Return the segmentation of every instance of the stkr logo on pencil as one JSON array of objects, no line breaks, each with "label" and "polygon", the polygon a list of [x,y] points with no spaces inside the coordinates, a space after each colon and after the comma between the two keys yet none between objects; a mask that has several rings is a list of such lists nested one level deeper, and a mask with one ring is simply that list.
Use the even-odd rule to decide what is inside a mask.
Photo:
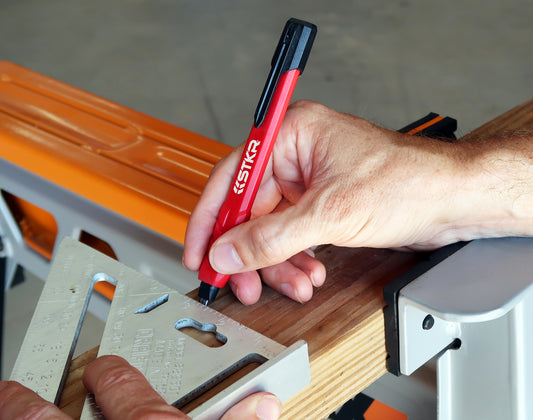
[{"label": "stkr logo on pencil", "polygon": [[257,153],[257,149],[261,143],[261,141],[255,140],[251,140],[248,144],[245,153],[244,158],[242,161],[241,166],[233,187],[233,191],[237,194],[241,194],[244,190],[244,188],[249,177],[250,171],[255,160]]}]

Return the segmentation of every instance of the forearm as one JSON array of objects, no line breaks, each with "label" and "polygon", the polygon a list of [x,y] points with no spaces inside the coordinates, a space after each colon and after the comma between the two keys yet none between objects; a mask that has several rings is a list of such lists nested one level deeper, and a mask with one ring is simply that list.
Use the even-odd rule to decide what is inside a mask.
[{"label": "forearm", "polygon": [[458,165],[462,167],[459,178],[453,182],[458,182],[454,204],[455,220],[449,220],[449,225],[441,234],[450,236],[446,242],[452,242],[452,239],[467,240],[482,237],[521,236],[533,236],[533,133],[527,134],[510,136],[512,137],[456,144]]}]

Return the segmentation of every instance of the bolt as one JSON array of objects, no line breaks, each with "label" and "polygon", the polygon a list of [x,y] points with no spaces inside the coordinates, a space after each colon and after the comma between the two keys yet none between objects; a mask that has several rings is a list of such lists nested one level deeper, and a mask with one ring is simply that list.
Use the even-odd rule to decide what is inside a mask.
[{"label": "bolt", "polygon": [[422,327],[424,330],[428,330],[432,328],[434,324],[434,317],[433,319],[432,315],[428,314],[424,319],[422,323]]}]

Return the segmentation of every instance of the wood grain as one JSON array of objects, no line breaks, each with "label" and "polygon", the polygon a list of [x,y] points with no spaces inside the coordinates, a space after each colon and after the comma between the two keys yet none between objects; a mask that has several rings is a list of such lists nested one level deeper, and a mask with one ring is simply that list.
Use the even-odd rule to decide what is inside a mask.
[{"label": "wood grain", "polygon": [[522,104],[517,106],[496,118],[484,124],[475,130],[460,139],[460,141],[481,141],[488,138],[508,137],[523,134],[533,135],[533,99]]},{"label": "wood grain", "polygon": [[[386,372],[385,362],[386,358],[383,313],[384,302],[382,296],[383,286],[425,258],[425,254],[396,252],[391,250],[362,248],[356,249],[325,246],[317,250],[317,257],[325,263],[327,270],[326,284],[315,292],[313,299],[304,305],[292,301],[267,288],[257,304],[247,307],[242,305],[229,293],[221,296],[212,304],[213,308],[257,331],[287,346],[300,339],[306,340],[309,346],[312,384],[285,403],[282,419],[323,419],[336,409]],[[533,130],[533,99],[482,126],[465,137],[460,141],[474,141],[491,137],[505,136],[523,130]],[[67,386],[66,393],[75,384],[75,380]]]},{"label": "wood grain", "polygon": [[99,348],[98,346],[84,353],[72,361],[66,383],[60,400],[59,407],[67,414],[73,418],[77,419],[80,417],[87,392],[83,384],[82,379],[83,373],[87,365],[96,358]]}]

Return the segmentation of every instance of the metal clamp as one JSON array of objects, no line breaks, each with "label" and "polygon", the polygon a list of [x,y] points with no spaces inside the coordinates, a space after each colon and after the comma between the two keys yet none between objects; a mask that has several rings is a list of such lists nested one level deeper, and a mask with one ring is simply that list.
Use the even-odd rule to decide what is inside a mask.
[{"label": "metal clamp", "polygon": [[533,418],[533,361],[531,357],[533,350],[533,240],[525,238],[474,240],[399,290],[398,297],[398,333],[399,368],[401,373],[408,375],[437,355],[438,418],[458,420],[475,418],[524,420]]}]

